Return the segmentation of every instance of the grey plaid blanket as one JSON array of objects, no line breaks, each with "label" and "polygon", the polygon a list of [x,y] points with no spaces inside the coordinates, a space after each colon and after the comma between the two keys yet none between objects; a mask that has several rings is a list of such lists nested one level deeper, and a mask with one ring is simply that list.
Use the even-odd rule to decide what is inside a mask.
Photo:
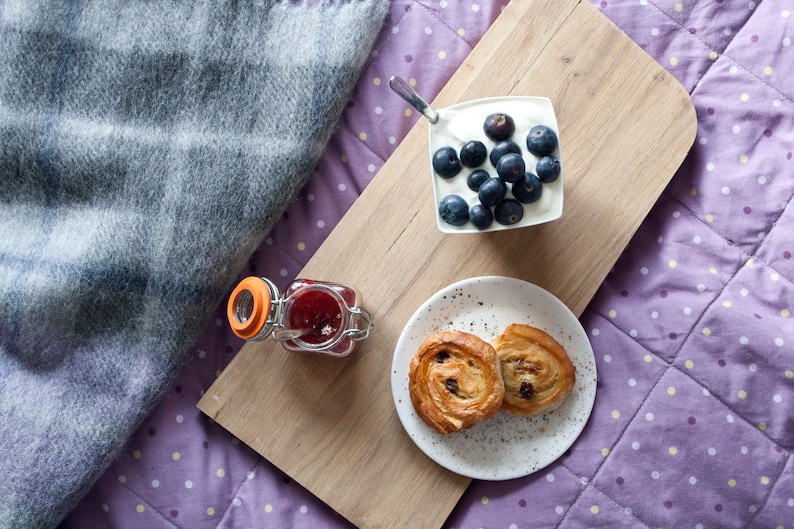
[{"label": "grey plaid blanket", "polygon": [[172,380],[184,356],[244,264],[306,180],[328,138],[363,67],[389,6],[387,0],[327,0],[306,2],[261,0],[6,0],[0,3],[0,528],[55,527],[109,463]]}]

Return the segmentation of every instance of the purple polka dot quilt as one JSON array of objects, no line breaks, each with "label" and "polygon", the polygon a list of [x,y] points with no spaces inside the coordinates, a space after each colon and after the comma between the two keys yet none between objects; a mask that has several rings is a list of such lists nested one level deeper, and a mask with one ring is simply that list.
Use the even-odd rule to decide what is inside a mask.
[{"label": "purple polka dot quilt", "polygon": [[[794,192],[794,4],[785,0],[592,0],[593,4],[680,81],[693,98],[699,129],[691,151],[580,319],[595,351],[598,374],[596,404],[583,434],[561,458],[538,473],[509,481],[473,482],[445,524],[447,529],[502,528],[794,528],[794,210],[788,208]],[[97,527],[120,529],[207,529],[351,527],[348,522],[195,408],[198,400],[243,344],[229,330],[220,306],[168,394],[135,434],[121,456],[62,524],[62,529]],[[388,78],[399,74],[431,101],[499,15],[507,0],[393,0],[387,19],[341,121],[307,185],[251,259],[245,272],[269,277],[282,286],[294,278],[421,116],[388,88]]]}]

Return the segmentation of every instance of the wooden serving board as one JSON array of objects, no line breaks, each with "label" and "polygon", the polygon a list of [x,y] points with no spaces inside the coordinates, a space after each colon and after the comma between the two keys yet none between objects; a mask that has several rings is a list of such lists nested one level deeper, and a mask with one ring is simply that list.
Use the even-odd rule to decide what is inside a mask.
[{"label": "wooden serving board", "polygon": [[359,527],[441,527],[471,480],[440,467],[416,447],[402,427],[395,410],[390,385],[391,362],[398,337],[415,310],[436,291],[460,279],[483,275],[500,275],[521,278],[551,291],[579,316],[691,148],[696,132],[696,116],[689,96],[682,86],[586,0],[513,0],[432,104],[436,109],[479,97],[514,95],[549,96],[557,112],[563,155],[565,203],[562,219],[541,226],[489,233],[445,235],[437,230],[430,174],[427,120],[416,125],[304,269],[300,276],[355,285],[375,319],[375,331],[350,358],[338,360],[289,353],[270,341],[246,344],[197,404],[201,410]]}]

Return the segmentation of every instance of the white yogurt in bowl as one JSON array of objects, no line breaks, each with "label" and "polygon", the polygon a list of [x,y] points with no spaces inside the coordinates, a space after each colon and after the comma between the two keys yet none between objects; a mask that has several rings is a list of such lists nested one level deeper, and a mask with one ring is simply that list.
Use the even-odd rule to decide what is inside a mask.
[{"label": "white yogurt in bowl", "polygon": [[[535,166],[539,158],[528,151],[526,143],[527,134],[534,126],[544,125],[552,129],[559,140],[559,132],[555,113],[551,102],[548,98],[538,97],[508,96],[472,100],[438,110],[438,121],[429,125],[429,141],[431,161],[435,152],[444,147],[453,147],[460,157],[460,149],[466,143],[473,140],[481,141],[485,145],[489,156],[496,142],[487,137],[483,129],[486,118],[493,114],[500,113],[509,115],[515,123],[515,131],[509,139],[519,146],[528,172],[536,174]],[[479,229],[469,221],[459,226],[452,225],[442,219],[438,207],[444,197],[455,195],[462,197],[470,208],[480,203],[477,192],[468,187],[467,178],[470,173],[479,169],[485,170],[493,177],[498,177],[495,167],[488,157],[482,165],[475,168],[463,167],[459,173],[449,178],[443,178],[431,167],[437,223],[439,230],[445,233],[473,233],[497,231],[532,226],[552,221],[561,217],[563,208],[563,170],[555,180],[543,184],[540,198],[534,202],[523,205],[523,217],[513,224],[502,224],[495,220],[486,228]],[[562,164],[559,142],[552,155]],[[507,183],[506,199],[514,198],[511,190],[512,184]]]}]

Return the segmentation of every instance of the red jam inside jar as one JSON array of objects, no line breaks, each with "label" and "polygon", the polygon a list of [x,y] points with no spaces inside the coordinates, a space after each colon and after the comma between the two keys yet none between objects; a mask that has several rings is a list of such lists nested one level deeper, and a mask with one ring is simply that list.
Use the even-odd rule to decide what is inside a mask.
[{"label": "red jam inside jar", "polygon": [[285,293],[284,324],[287,328],[301,332],[299,337],[282,342],[287,349],[298,351],[312,351],[329,353],[335,356],[345,356],[355,349],[358,318],[358,294],[354,289],[339,284],[300,279],[289,285]]}]

